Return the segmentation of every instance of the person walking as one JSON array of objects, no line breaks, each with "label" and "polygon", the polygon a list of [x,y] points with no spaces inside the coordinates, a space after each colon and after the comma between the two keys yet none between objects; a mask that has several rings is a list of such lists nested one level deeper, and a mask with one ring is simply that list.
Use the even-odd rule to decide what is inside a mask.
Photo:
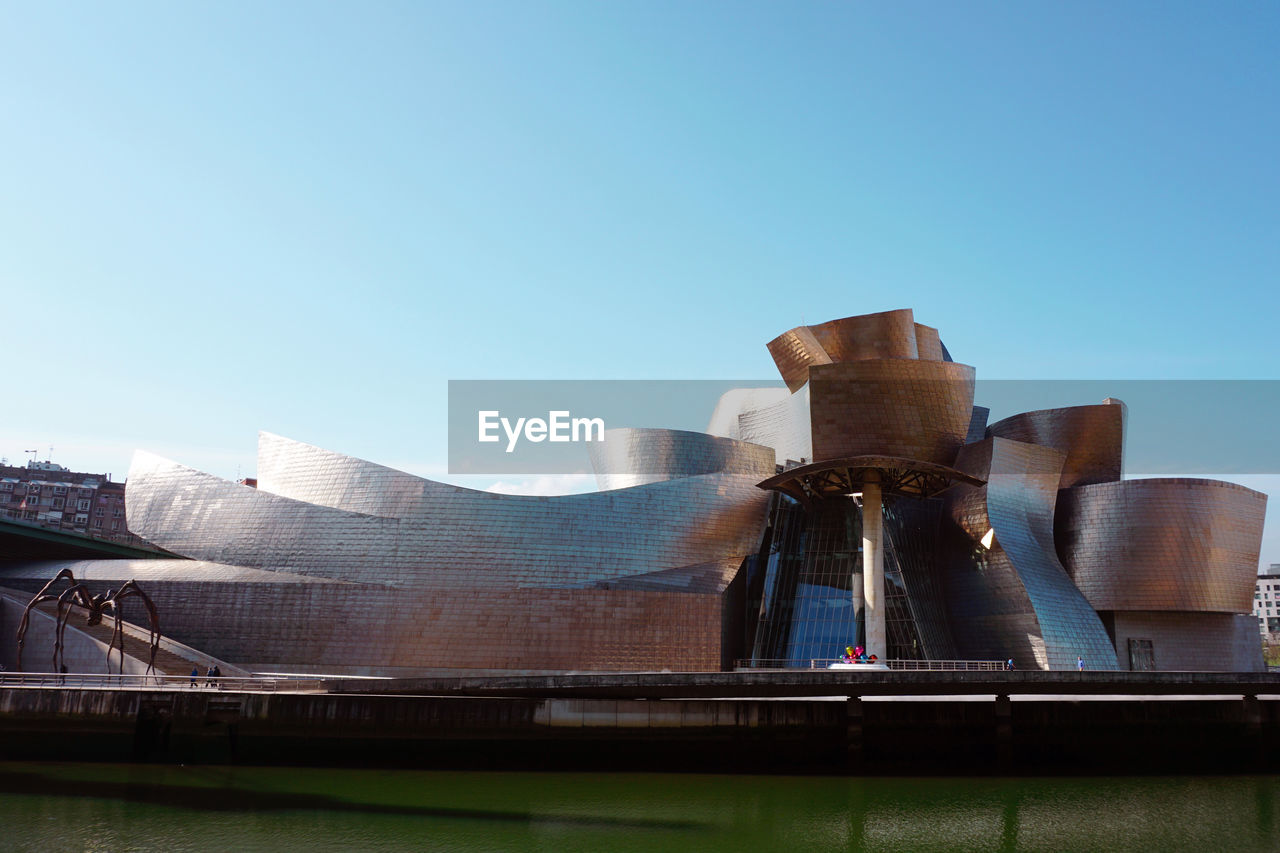
[{"label": "person walking", "polygon": [[198,686],[199,669],[198,666],[194,666],[190,675],[190,685],[193,689]]},{"label": "person walking", "polygon": [[1085,668],[1085,664],[1082,657],[1078,656],[1077,661],[1077,667],[1078,671],[1083,672]]}]

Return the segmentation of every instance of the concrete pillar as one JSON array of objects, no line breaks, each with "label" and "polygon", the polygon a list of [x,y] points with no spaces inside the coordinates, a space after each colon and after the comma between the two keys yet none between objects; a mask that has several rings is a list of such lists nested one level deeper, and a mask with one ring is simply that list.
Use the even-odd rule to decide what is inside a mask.
[{"label": "concrete pillar", "polygon": [[1011,771],[1013,762],[1013,754],[1011,708],[1011,697],[1006,694],[997,694],[994,709],[995,715],[996,757],[997,767],[1003,771]]},{"label": "concrete pillar", "polygon": [[878,482],[863,483],[862,502],[862,526],[864,614],[866,626],[866,651],[868,655],[876,655],[880,661],[885,661],[887,654],[883,562],[882,505],[881,487]]},{"label": "concrete pillar", "polygon": [[863,747],[864,741],[863,737],[864,715],[862,700],[860,696],[848,697],[846,704],[846,760],[847,768],[851,771],[862,770],[864,756]]}]

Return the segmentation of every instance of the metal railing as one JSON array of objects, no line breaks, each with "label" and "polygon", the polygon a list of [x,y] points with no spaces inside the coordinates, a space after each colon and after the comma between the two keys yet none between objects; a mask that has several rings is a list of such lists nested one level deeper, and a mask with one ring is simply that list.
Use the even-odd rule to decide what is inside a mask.
[{"label": "metal railing", "polygon": [[324,692],[324,680],[307,678],[256,677],[221,677],[165,675],[59,673],[32,673],[0,672],[0,687],[124,690],[152,690],[275,693]]},{"label": "metal railing", "polygon": [[[1006,665],[1003,661],[889,659],[875,662],[895,671],[944,671],[948,672],[971,671],[1003,671]],[[814,670],[827,669],[831,664],[846,663],[843,658],[809,658],[805,659],[776,659],[756,660],[750,659],[734,660],[734,670],[785,670],[808,669]],[[869,664],[868,671],[875,671]]]}]

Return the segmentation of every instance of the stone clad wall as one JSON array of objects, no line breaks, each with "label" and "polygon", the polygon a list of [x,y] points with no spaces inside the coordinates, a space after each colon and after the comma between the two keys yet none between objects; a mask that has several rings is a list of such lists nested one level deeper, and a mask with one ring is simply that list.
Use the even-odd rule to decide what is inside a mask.
[{"label": "stone clad wall", "polygon": [[1121,669],[1130,667],[1129,639],[1151,639],[1156,670],[1217,671],[1238,672],[1265,671],[1256,617],[1236,614],[1119,611],[1106,615],[1112,626]]}]

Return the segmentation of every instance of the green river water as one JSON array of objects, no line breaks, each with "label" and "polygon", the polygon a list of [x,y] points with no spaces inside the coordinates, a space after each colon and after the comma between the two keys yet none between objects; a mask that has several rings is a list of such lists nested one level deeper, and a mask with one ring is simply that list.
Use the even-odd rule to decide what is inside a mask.
[{"label": "green river water", "polygon": [[1082,778],[876,778],[627,774],[441,772],[47,763],[0,763],[0,851],[365,850],[505,851],[813,850],[1246,851],[1280,850],[1280,776]]}]

